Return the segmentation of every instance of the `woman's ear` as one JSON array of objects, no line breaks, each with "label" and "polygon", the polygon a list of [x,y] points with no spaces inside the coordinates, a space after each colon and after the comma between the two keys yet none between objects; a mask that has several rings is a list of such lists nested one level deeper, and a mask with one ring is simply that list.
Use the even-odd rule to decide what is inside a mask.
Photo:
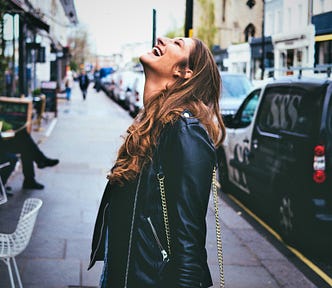
[{"label": "woman's ear", "polygon": [[175,70],[173,75],[175,78],[180,77],[186,79],[188,79],[192,77],[193,71],[191,69],[187,68],[183,69],[178,68],[176,69]]}]

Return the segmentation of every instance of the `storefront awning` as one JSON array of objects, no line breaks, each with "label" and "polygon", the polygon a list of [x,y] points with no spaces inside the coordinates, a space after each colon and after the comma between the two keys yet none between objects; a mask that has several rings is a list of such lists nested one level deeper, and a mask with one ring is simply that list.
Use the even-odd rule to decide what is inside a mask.
[{"label": "storefront awning", "polygon": [[29,11],[27,7],[24,7],[24,4],[19,1],[15,0],[10,0],[10,1],[9,5],[12,10],[8,11],[8,13],[12,13],[14,14],[16,13],[21,15],[30,25],[35,27],[47,31],[45,32],[49,32],[50,28],[50,26],[37,16],[30,11]]},{"label": "storefront awning", "polygon": [[332,34],[326,34],[328,35],[323,35],[315,36],[315,42],[330,41],[332,40]]},{"label": "storefront awning", "polygon": [[25,15],[27,20],[31,25],[43,30],[46,30],[44,31],[49,32],[50,28],[50,26],[40,19],[31,13],[30,12],[26,12]]},{"label": "storefront awning", "polygon": [[312,23],[315,27],[316,35],[332,34],[332,20],[331,22],[332,17],[332,11],[331,11],[329,12],[328,12],[316,15],[312,17]]}]

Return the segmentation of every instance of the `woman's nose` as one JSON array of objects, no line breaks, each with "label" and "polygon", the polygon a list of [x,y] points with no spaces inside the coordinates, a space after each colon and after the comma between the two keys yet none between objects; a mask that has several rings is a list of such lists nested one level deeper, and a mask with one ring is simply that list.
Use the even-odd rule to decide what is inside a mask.
[{"label": "woman's nose", "polygon": [[168,41],[169,43],[170,39],[166,37],[158,37],[157,40],[157,44],[164,45],[168,44],[167,43]]}]

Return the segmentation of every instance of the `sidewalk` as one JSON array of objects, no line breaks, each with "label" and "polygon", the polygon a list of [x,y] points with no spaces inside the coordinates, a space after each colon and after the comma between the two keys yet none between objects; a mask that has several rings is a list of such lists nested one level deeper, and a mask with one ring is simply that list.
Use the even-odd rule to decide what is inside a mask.
[{"label": "sidewalk", "polygon": [[[111,100],[102,92],[96,93],[90,84],[86,102],[75,85],[71,103],[60,100],[57,120],[50,119],[48,123],[44,123],[44,130],[33,133],[33,137],[40,142],[41,149],[48,157],[60,159],[60,164],[52,168],[36,169],[36,179],[45,185],[45,189],[40,191],[21,191],[23,177],[20,170],[8,182],[13,189],[13,194],[6,204],[0,206],[0,232],[12,232],[15,228],[23,202],[27,197],[37,197],[43,200],[43,205],[38,216],[34,232],[27,248],[17,259],[24,287],[31,288],[97,287],[103,263],[98,263],[91,271],[87,271],[90,249],[90,243],[96,214],[106,181],[106,173],[115,160],[117,150],[122,141],[121,137],[132,120],[129,114]],[[265,288],[269,287],[302,288],[316,287],[290,262],[265,239],[261,236],[239,215],[223,201],[220,208],[222,215],[222,233],[224,256],[224,271],[227,288]],[[207,243],[210,267],[215,283],[214,287],[218,287],[218,270],[213,207],[211,199],[208,215],[208,236]],[[10,287],[6,266],[0,262],[0,288]]]}]

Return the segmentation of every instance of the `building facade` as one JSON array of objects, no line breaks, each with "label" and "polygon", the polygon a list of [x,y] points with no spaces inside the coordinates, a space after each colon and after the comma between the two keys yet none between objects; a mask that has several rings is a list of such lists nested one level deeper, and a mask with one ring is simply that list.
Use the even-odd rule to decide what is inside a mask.
[{"label": "building facade", "polygon": [[314,43],[315,27],[311,23],[311,14],[310,1],[304,0],[283,1],[277,0],[266,1],[266,19],[267,35],[272,37],[272,39],[274,50],[274,63],[275,75],[277,76],[294,73],[290,69],[297,69],[301,67],[313,67],[314,63]]},{"label": "building facade", "polygon": [[1,42],[0,54],[5,63],[5,67],[0,72],[6,74],[2,78],[6,85],[2,85],[1,94],[9,96],[30,96],[40,85],[41,81],[56,81],[59,88],[64,75],[66,66],[69,62],[69,53],[66,36],[71,28],[78,22],[75,8],[73,0],[62,1],[58,0],[45,1],[39,0],[1,0],[1,15],[3,26],[2,35],[4,40]]},{"label": "building facade", "polygon": [[[250,47],[246,44],[254,37],[260,37],[262,33],[263,1],[219,0],[209,0],[213,2],[215,9],[214,13],[216,33],[215,38],[215,44],[212,50],[218,65],[221,70],[228,70],[228,71],[245,73],[249,75],[250,71],[250,56],[247,55],[250,54]],[[202,18],[206,17],[203,12],[205,9],[206,1],[194,0],[193,19],[193,33],[195,37],[195,32],[202,23]],[[232,60],[237,59],[242,59],[238,62]]]},{"label": "building facade", "polygon": [[214,14],[215,24],[212,28],[217,30],[212,51],[220,69],[238,73],[244,73],[251,79],[262,79],[267,77],[289,75],[298,70],[311,75],[314,73],[314,69],[331,73],[332,59],[332,0],[294,0],[290,1],[282,0],[240,1],[236,0],[211,0],[207,1],[195,0],[193,11],[193,36],[203,22],[205,4],[210,1],[214,1]]},{"label": "building facade", "polygon": [[319,69],[322,68],[322,72],[329,67],[331,72],[332,60],[332,1],[328,0],[313,0],[312,7],[312,22],[315,27],[315,54],[314,61],[315,67]]}]

